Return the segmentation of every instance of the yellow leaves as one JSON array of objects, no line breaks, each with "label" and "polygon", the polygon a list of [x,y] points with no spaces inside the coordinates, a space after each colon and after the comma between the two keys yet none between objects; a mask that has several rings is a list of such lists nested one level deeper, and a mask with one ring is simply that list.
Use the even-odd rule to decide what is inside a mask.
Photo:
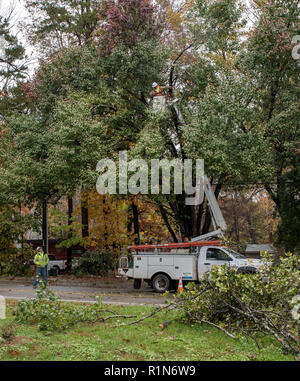
[{"label": "yellow leaves", "polygon": [[94,191],[90,191],[88,199],[89,221],[89,233],[90,243],[95,247],[101,249],[105,248],[118,249],[129,244],[127,234],[127,212],[128,206],[126,202],[117,199],[107,195],[106,196],[100,195]]},{"label": "yellow leaves", "polygon": [[173,27],[171,28],[175,31],[179,31],[181,29],[182,21],[183,23],[182,15],[183,17],[183,12],[175,12],[172,8],[168,8],[167,11],[167,16],[166,14],[167,22]]},{"label": "yellow leaves", "polygon": [[89,236],[85,238],[87,247],[95,248],[100,250],[107,249],[120,252],[124,248],[135,243],[138,235],[134,228],[134,218],[132,208],[132,202],[136,205],[138,213],[139,231],[139,238],[141,243],[148,243],[150,239],[154,242],[166,242],[170,237],[169,232],[164,223],[156,208],[150,203],[137,196],[132,198],[122,199],[109,195],[100,195],[95,191],[83,192],[74,203],[74,212],[73,214],[74,220],[78,222],[78,226],[76,229],[77,234],[81,235],[81,209],[82,205],[88,209],[89,225]]},{"label": "yellow leaves", "polygon": [[182,29],[182,25],[187,21],[187,15],[190,9],[194,6],[195,2],[195,0],[186,0],[184,4],[182,2],[179,8],[177,3],[171,2],[166,6],[165,5],[166,13],[166,18],[167,22],[172,29],[173,31],[177,32]]},{"label": "yellow leaves", "polygon": [[268,0],[253,0],[254,4],[259,8],[262,8],[266,6],[270,1]]}]

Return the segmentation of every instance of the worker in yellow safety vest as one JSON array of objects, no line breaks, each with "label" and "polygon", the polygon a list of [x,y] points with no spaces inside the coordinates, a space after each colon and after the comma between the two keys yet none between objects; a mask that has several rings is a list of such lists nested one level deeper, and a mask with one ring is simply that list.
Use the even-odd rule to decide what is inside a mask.
[{"label": "worker in yellow safety vest", "polygon": [[166,107],[167,102],[166,99],[166,95],[170,96],[170,94],[165,90],[168,90],[172,88],[171,86],[159,86],[155,81],[152,85],[152,92],[149,94],[152,99],[153,97],[153,108],[156,110],[164,110]]},{"label": "worker in yellow safety vest", "polygon": [[43,282],[46,287],[47,283],[47,266],[49,262],[49,258],[47,254],[48,253],[44,253],[41,247],[37,247],[37,252],[34,258],[34,263],[37,267],[36,275],[33,283],[33,287],[35,288],[39,279],[40,275],[43,277]]},{"label": "worker in yellow safety vest", "polygon": [[152,85],[153,90],[152,91],[152,97],[160,96],[164,96],[165,95],[164,93],[164,89],[161,85],[160,87],[155,81]]}]

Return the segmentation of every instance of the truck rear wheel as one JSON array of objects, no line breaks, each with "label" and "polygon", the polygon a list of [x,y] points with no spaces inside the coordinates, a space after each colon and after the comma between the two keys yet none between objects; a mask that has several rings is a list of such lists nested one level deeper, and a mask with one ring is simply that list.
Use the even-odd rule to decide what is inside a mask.
[{"label": "truck rear wheel", "polygon": [[152,285],[155,291],[159,293],[163,293],[169,290],[170,288],[170,280],[168,276],[164,274],[158,274],[153,278]]},{"label": "truck rear wheel", "polygon": [[140,289],[141,287],[141,281],[143,280],[139,279],[134,279],[134,284],[133,285],[134,289]]}]

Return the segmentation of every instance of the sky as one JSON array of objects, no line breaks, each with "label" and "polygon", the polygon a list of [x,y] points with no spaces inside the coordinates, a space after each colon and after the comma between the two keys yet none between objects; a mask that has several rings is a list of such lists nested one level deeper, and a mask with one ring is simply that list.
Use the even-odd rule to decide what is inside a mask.
[{"label": "sky", "polygon": [[14,9],[14,18],[17,22],[18,21],[22,20],[27,15],[26,11],[24,7],[23,0],[0,0],[0,15],[3,16],[7,16],[8,12],[12,9]]}]

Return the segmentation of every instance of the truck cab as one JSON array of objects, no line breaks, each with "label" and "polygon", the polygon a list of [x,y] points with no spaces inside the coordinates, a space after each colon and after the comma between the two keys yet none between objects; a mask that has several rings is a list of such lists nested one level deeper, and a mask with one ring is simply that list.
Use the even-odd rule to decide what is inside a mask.
[{"label": "truck cab", "polygon": [[225,265],[230,266],[236,269],[240,272],[247,273],[254,273],[258,271],[262,261],[256,260],[251,260],[240,254],[236,252],[230,248],[225,246],[218,247],[210,246],[206,246],[201,248],[199,253],[198,268],[198,275],[199,279],[208,271],[212,270],[214,266],[218,266]]}]

